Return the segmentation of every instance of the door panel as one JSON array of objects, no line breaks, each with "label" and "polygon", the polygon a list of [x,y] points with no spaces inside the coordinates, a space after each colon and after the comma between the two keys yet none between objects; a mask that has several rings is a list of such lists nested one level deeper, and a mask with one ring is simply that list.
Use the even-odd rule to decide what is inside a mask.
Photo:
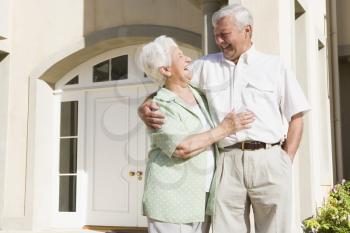
[{"label": "door panel", "polygon": [[137,126],[136,122],[137,118],[136,106],[137,90],[134,86],[134,88],[119,88],[117,94],[115,90],[88,93],[87,110],[87,164],[89,192],[88,204],[87,225],[122,226],[137,226],[137,185],[136,176],[129,176],[129,171],[136,171],[137,164],[130,163],[132,157],[137,157]]},{"label": "door panel", "polygon": [[[137,226],[142,227],[147,226],[147,220],[142,214],[142,199],[144,184],[144,176],[147,157],[149,146],[149,140],[146,132],[146,128],[142,121],[138,118],[137,109],[147,96],[157,89],[154,85],[143,86],[123,87],[99,91],[91,91],[87,93],[87,123],[86,127],[87,131],[86,146],[87,161],[88,187],[89,192],[87,218],[86,225],[113,226]],[[138,177],[136,172],[142,172],[142,176]],[[134,172],[131,177],[129,172]]]}]

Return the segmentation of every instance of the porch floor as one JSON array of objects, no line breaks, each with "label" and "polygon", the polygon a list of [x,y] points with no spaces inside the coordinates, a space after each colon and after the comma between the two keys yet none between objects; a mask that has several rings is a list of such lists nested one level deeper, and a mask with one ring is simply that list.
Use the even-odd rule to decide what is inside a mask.
[{"label": "porch floor", "polygon": [[147,233],[147,228],[127,227],[117,227],[97,226],[85,226],[84,229],[53,229],[38,231],[33,231],[5,230],[0,230],[0,233],[103,233],[101,232],[110,233]]}]

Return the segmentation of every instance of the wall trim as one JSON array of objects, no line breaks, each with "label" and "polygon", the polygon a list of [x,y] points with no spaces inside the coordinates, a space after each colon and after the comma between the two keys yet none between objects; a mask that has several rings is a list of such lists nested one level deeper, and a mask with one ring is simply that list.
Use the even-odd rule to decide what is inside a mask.
[{"label": "wall trim", "polygon": [[103,29],[86,35],[85,40],[87,46],[97,43],[101,41],[115,38],[126,37],[146,37],[153,38],[162,35],[166,35],[172,37],[178,41],[192,46],[197,48],[201,48],[202,41],[201,40],[201,35],[197,33],[183,29],[174,27],[159,25],[125,25],[109,28]]},{"label": "wall trim", "polygon": [[88,34],[83,38],[61,49],[47,58],[32,72],[30,76],[39,79],[41,79],[48,83],[51,87],[65,74],[80,64],[97,55],[113,49],[147,42],[160,35],[164,34],[173,38],[180,44],[200,50],[202,45],[202,36],[197,33],[183,29],[169,26],[157,25],[123,25],[104,29]]}]

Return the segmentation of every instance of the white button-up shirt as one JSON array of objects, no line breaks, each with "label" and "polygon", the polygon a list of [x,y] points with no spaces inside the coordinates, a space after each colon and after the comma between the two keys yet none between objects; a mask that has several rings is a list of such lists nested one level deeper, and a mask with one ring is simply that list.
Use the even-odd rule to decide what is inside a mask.
[{"label": "white button-up shirt", "polygon": [[255,114],[255,119],[251,128],[239,131],[219,142],[219,147],[223,147],[231,145],[241,141],[252,140],[268,143],[275,143],[285,139],[285,128],[283,124],[283,115],[289,122],[294,114],[309,111],[309,106],[305,97],[293,73],[284,66],[279,57],[262,53],[255,50],[253,46],[243,54],[241,56],[236,64],[224,58],[223,53],[212,54],[204,57],[193,62],[191,66],[193,75],[192,84],[202,90],[205,94],[208,100],[211,115],[215,124],[219,124],[230,111],[234,110],[236,113],[249,110]]}]

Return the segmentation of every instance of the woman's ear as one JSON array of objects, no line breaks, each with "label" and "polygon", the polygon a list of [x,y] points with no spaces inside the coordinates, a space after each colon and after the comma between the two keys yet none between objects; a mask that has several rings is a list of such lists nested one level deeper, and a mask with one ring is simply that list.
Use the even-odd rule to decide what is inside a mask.
[{"label": "woman's ear", "polygon": [[163,66],[159,68],[159,72],[164,76],[167,77],[167,78],[171,76],[171,72],[170,72],[168,67]]}]

